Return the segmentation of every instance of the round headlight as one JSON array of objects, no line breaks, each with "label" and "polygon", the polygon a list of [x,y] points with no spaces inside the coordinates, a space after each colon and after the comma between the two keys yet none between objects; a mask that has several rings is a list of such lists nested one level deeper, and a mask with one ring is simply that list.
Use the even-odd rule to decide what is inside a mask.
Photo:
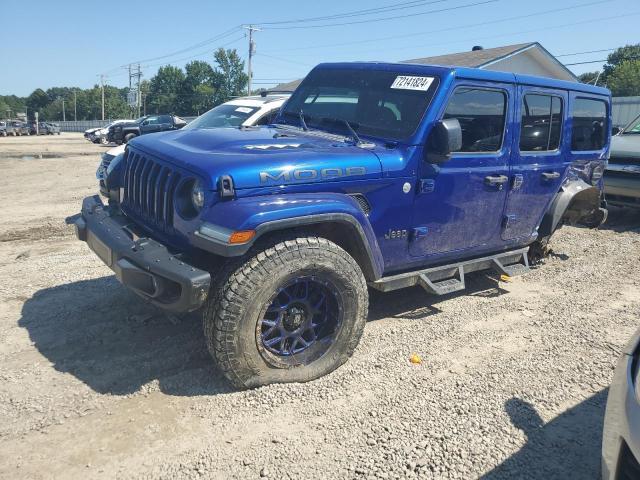
[{"label": "round headlight", "polygon": [[196,180],[193,185],[191,193],[191,200],[194,207],[196,211],[200,211],[204,206],[205,196],[204,190],[200,181]]}]

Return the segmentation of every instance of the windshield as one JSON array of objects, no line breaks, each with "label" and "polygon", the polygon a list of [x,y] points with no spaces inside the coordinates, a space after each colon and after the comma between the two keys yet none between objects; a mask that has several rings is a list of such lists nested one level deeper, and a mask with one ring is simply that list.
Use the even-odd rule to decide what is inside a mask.
[{"label": "windshield", "polygon": [[293,94],[279,118],[278,122],[302,126],[299,115],[302,110],[306,124],[310,128],[326,128],[339,129],[349,136],[349,128],[345,123],[345,119],[358,134],[394,140],[403,140],[411,136],[418,126],[435,92],[438,82],[437,77],[410,75],[406,75],[391,71],[356,69],[325,69],[321,68],[312,71]]},{"label": "windshield", "polygon": [[626,134],[640,134],[640,116],[639,116],[634,120],[625,128],[623,133]]},{"label": "windshield", "polygon": [[250,107],[246,106],[229,104],[227,103],[218,106],[205,113],[188,124],[185,129],[209,128],[232,127],[237,127],[241,125],[260,108],[256,107]]}]

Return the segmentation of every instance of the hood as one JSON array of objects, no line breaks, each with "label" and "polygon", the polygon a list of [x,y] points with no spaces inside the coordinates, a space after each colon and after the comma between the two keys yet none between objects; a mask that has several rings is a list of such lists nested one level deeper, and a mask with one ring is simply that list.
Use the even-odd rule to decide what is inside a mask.
[{"label": "hood", "polygon": [[129,144],[132,150],[139,149],[164,161],[170,162],[189,170],[210,181],[209,188],[214,189],[219,175],[231,175],[236,189],[336,181],[356,180],[381,177],[380,159],[371,151],[343,141],[341,136],[321,135],[294,130],[271,127],[254,128],[227,128],[183,130],[146,135],[135,138]]},{"label": "hood", "polygon": [[640,161],[640,134],[620,134],[612,137],[611,140],[610,157],[613,159],[619,158]]}]

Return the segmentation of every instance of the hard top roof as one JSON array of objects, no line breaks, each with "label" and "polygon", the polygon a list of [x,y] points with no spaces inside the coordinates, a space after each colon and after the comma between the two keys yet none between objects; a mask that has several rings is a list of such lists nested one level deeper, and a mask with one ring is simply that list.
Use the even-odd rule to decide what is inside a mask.
[{"label": "hard top roof", "polygon": [[458,78],[520,84],[575,91],[597,95],[610,96],[611,94],[608,89],[581,83],[507,72],[494,71],[483,69],[449,66],[444,66],[404,63],[376,62],[341,62],[337,63],[323,63],[313,68],[341,69],[339,68],[377,69],[417,75],[422,74],[436,74],[442,77],[452,75]]}]

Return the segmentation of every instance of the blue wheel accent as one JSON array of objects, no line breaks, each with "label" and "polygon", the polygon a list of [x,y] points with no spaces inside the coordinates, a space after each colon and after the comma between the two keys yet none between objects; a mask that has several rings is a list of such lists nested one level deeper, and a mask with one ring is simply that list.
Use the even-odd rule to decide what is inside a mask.
[{"label": "blue wheel accent", "polygon": [[336,288],[330,283],[313,276],[293,279],[279,289],[271,299],[258,323],[259,342],[265,351],[276,357],[278,361],[289,364],[306,365],[316,360],[330,348],[342,324],[343,317],[341,296]]}]

